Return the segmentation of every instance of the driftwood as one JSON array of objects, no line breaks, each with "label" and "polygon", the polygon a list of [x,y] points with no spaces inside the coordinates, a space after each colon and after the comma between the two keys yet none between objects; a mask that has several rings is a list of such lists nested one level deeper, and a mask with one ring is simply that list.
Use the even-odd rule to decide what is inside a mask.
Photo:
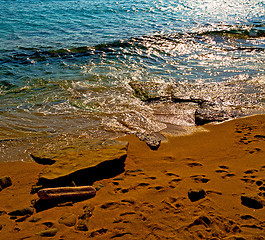
[{"label": "driftwood", "polygon": [[96,194],[96,190],[94,187],[90,186],[80,186],[78,187],[64,187],[50,188],[46,188],[39,190],[37,194],[38,194],[39,198],[45,200],[63,198],[71,198],[80,197],[93,196]]}]

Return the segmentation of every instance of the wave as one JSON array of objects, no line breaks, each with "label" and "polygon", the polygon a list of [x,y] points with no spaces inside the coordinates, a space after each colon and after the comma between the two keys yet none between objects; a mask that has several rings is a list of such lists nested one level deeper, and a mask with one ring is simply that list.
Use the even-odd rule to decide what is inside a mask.
[{"label": "wave", "polygon": [[[243,26],[225,26],[223,30],[210,30],[202,31],[198,30],[194,33],[177,33],[165,35],[159,33],[155,35],[134,37],[127,40],[120,40],[108,43],[100,44],[93,46],[83,46],[71,48],[51,49],[21,48],[17,51],[8,51],[5,56],[0,59],[0,63],[16,62],[20,64],[28,64],[45,61],[48,59],[68,59],[82,57],[87,57],[105,53],[108,54],[115,53],[119,53],[121,50],[130,48],[145,49],[154,47],[156,50],[163,51],[164,45],[170,45],[179,43],[184,41],[189,42],[200,41],[204,41],[203,37],[221,37],[224,39],[215,39],[216,43],[222,44],[222,42],[227,43],[227,40],[232,38],[237,40],[260,39],[265,37],[264,25],[260,24],[247,28]],[[264,43],[259,46],[240,46],[233,48],[237,50],[256,51],[265,51]]]}]

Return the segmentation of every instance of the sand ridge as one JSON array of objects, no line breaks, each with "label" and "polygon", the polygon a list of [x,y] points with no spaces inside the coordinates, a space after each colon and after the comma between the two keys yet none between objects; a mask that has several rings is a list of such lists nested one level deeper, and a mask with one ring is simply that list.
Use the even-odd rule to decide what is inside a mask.
[{"label": "sand ridge", "polygon": [[[77,202],[68,202],[34,213],[24,219],[20,217],[12,219],[7,213],[20,208],[32,206],[31,201],[37,198],[36,194],[31,195],[30,190],[43,166],[33,163],[16,162],[12,163],[1,163],[0,176],[9,175],[12,179],[13,185],[0,191],[0,239],[44,239],[37,234],[43,230],[56,229],[55,235],[51,239],[199,239],[265,239],[265,207],[257,209],[242,204],[241,196],[245,194],[251,194],[265,201],[265,115],[258,115],[235,120],[216,125],[206,125],[204,132],[197,132],[191,135],[178,137],[168,136],[168,141],[161,144],[160,148],[155,151],[150,150],[147,145],[132,135],[122,138],[129,141],[128,155],[125,164],[125,172],[115,177],[98,181],[93,185],[99,188],[95,197]],[[205,190],[205,196],[195,201],[190,201],[188,193],[192,189],[201,189]]]}]

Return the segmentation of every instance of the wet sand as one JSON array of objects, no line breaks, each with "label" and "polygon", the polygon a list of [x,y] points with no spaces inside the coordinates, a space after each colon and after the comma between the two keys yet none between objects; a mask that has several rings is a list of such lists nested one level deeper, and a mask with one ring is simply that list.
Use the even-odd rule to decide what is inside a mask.
[{"label": "wet sand", "polygon": [[[43,166],[33,162],[0,163],[0,176],[10,176],[13,182],[13,186],[3,189],[0,193],[0,239],[41,239],[45,238],[35,234],[43,230],[56,229],[56,233],[51,239],[86,239],[90,238],[99,239],[265,239],[265,207],[255,208],[242,204],[241,196],[245,194],[259,197],[263,202],[265,198],[265,114],[250,117],[239,119],[216,125],[210,124],[203,127],[206,131],[194,133],[188,136],[168,136],[168,141],[162,143],[159,149],[155,151],[150,150],[148,146],[132,135],[122,138],[129,141],[128,155],[125,164],[125,172],[111,179],[106,179],[96,182],[94,186],[101,187],[95,197],[74,203],[68,202],[38,212],[34,211],[33,215],[11,219],[8,213],[14,210],[31,206],[34,199],[38,199],[37,194],[30,194],[31,186],[35,184]],[[192,202],[188,195],[190,189],[202,189],[206,194],[199,199]]]}]

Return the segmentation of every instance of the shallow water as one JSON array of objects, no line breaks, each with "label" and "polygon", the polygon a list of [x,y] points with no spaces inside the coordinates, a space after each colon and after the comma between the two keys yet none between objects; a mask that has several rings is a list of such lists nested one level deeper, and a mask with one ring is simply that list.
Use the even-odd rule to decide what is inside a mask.
[{"label": "shallow water", "polygon": [[109,138],[118,136],[123,133],[134,132],[155,132],[165,129],[168,125],[185,126],[194,126],[194,112],[197,106],[193,104],[182,104],[165,101],[147,103],[137,97],[129,82],[142,82],[151,87],[153,83],[159,84],[159,88],[146,90],[158,95],[167,86],[173,86],[175,92],[182,97],[199,97],[215,104],[216,108],[239,110],[241,115],[264,113],[265,97],[264,85],[265,79],[265,3],[260,0],[239,0],[213,2],[205,0],[195,1],[184,0],[180,1],[127,1],[100,0],[94,1],[72,1],[46,0],[42,1],[8,0],[0,0],[0,140],[8,139],[72,133],[94,138]]}]

